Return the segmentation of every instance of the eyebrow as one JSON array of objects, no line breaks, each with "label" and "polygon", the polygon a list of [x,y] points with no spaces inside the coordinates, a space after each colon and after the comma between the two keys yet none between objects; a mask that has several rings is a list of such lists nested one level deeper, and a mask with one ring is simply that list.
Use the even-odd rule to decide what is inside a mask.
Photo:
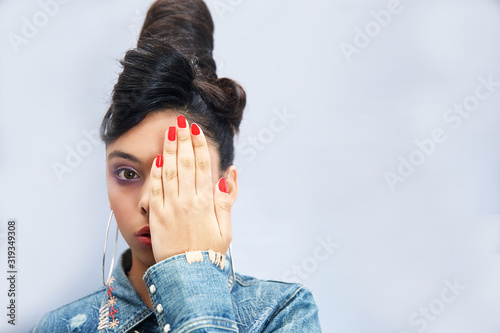
[{"label": "eyebrow", "polygon": [[137,163],[141,163],[141,161],[136,157],[135,156],[128,153],[124,152],[120,150],[115,150],[108,155],[107,160],[109,161],[111,158],[116,157],[124,158]]}]

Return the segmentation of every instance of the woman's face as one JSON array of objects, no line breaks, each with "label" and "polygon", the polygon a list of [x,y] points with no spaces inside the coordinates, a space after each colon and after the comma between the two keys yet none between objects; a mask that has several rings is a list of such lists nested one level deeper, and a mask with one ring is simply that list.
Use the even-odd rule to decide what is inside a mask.
[{"label": "woman's face", "polygon": [[[165,133],[170,126],[176,126],[177,113],[169,111],[150,113],[141,123],[134,127],[108,146],[106,150],[107,178],[107,185],[110,207],[114,212],[115,218],[122,235],[132,251],[134,265],[138,264],[146,268],[155,264],[151,246],[144,242],[144,237],[138,237],[137,234],[140,230],[149,225],[149,177],[152,164],[155,157],[163,152],[163,144]],[[219,178],[219,157],[216,148],[208,143],[211,162],[212,181],[214,188]]]}]

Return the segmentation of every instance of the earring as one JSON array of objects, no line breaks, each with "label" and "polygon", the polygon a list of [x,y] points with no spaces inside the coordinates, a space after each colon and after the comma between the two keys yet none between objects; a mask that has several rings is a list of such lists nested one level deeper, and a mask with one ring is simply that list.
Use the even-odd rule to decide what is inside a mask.
[{"label": "earring", "polygon": [[107,247],[107,243],[110,226],[113,215],[113,211],[111,209],[111,213],[108,222],[106,232],[103,255],[102,268],[102,277],[104,286],[108,286],[109,281],[111,277],[113,271],[114,263],[116,252],[118,233],[118,226],[116,232],[114,250],[108,277],[105,281],[104,277],[105,273],[104,272],[105,260]]}]

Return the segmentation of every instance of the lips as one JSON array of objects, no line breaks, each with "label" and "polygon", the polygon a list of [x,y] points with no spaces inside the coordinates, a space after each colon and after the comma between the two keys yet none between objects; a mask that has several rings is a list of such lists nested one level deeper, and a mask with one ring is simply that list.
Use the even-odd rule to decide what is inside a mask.
[{"label": "lips", "polygon": [[146,226],[142,228],[136,233],[136,237],[140,244],[145,245],[143,246],[151,247],[151,237],[150,230],[149,226]]},{"label": "lips", "polygon": [[149,237],[151,236],[150,231],[150,230],[149,226],[146,226],[142,228],[135,234],[138,236],[149,236]]}]

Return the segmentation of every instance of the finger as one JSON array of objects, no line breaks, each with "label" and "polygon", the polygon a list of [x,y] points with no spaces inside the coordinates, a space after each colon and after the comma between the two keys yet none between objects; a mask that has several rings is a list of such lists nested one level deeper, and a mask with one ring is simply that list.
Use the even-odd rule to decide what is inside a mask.
[{"label": "finger", "polygon": [[177,118],[177,123],[178,127],[177,132],[177,160],[179,196],[184,196],[193,197],[195,194],[195,168],[194,155],[190,131],[188,126],[187,121],[183,115],[179,115]]},{"label": "finger", "polygon": [[149,208],[150,210],[149,215],[155,214],[163,209],[164,205],[163,189],[162,180],[162,174],[161,170],[163,159],[162,155],[158,155],[154,160],[151,168],[150,175],[150,197]]},{"label": "finger", "polygon": [[207,143],[206,138],[200,127],[197,124],[193,123],[191,127],[192,140],[194,152],[195,162],[195,184],[196,194],[201,195],[207,196],[211,199],[213,194],[212,185],[212,181],[210,157]]},{"label": "finger", "polygon": [[165,201],[169,201],[178,197],[178,182],[177,159],[177,151],[176,132],[177,130],[175,126],[171,126],[165,134],[163,150],[164,161],[163,166],[163,181],[164,195]]},{"label": "finger", "polygon": [[216,217],[219,225],[219,229],[223,240],[229,244],[232,239],[231,209],[233,204],[232,198],[227,194],[227,185],[226,180],[223,176],[218,182],[214,190],[214,201]]}]

